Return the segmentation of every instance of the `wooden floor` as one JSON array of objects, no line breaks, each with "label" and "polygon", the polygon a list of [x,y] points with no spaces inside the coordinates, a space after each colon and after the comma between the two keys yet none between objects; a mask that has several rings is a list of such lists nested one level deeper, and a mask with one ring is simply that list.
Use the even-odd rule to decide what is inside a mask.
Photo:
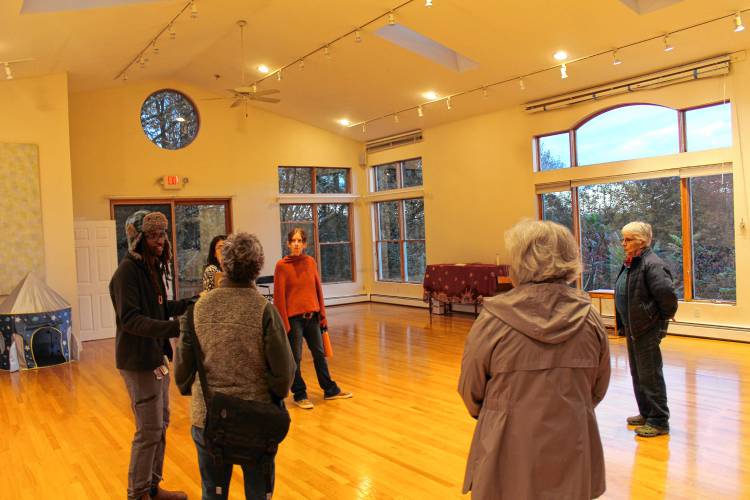
[{"label": "wooden floor", "polygon": [[[332,307],[329,312],[335,356],[330,362],[332,374],[342,388],[353,391],[354,399],[325,402],[316,384],[308,351],[302,364],[316,409],[307,411],[291,406],[292,428],[278,455],[276,499],[458,499],[474,421],[468,416],[455,390],[464,340],[473,319],[469,314],[434,318],[430,328],[426,310],[375,304]],[[597,411],[605,451],[608,488],[604,498],[750,499],[750,345],[715,341],[668,337],[663,344],[672,429],[672,436],[649,439],[636,438],[623,421],[635,411],[624,340],[612,339],[612,380],[608,394]],[[133,421],[124,385],[114,366],[114,340],[87,343],[80,362],[32,371],[0,375],[0,499],[124,498]],[[200,484],[194,447],[189,435],[188,401],[172,388],[172,414],[165,465],[165,487],[186,490],[192,499],[200,498]],[[235,470],[230,498],[242,498],[241,473]]]}]

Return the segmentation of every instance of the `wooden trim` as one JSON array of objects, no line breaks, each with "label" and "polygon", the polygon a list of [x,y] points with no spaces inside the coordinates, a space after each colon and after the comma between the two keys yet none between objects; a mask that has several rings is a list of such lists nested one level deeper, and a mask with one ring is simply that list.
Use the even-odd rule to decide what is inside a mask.
[{"label": "wooden trim", "polygon": [[678,111],[678,135],[679,147],[678,152],[683,153],[687,151],[687,145],[686,130],[685,123],[686,125],[685,115],[685,111]]},{"label": "wooden trim", "polygon": [[689,182],[688,178],[681,178],[680,184],[681,220],[683,263],[683,277],[684,301],[693,301],[693,270],[691,216],[692,212],[691,207],[691,198]]},{"label": "wooden trim", "polygon": [[400,263],[401,281],[404,282],[406,281],[405,269],[405,254],[404,247],[405,225],[405,200],[401,200],[397,203],[399,215],[399,243]]},{"label": "wooden trim", "polygon": [[[577,187],[571,187],[571,215],[572,219],[573,235],[578,245],[579,251],[579,258],[582,258],[582,240],[580,222],[579,200]],[[576,281],[578,289],[583,289],[582,278],[582,274],[580,274]]]},{"label": "wooden trim", "polygon": [[380,244],[381,230],[380,223],[379,206],[380,202],[375,202],[373,205],[374,212],[375,232],[375,236],[374,240],[375,244],[375,273],[376,281],[381,280],[380,251]]},{"label": "wooden trim", "polygon": [[576,129],[570,129],[569,132],[569,142],[570,164],[571,169],[578,166],[577,155],[577,140]]}]

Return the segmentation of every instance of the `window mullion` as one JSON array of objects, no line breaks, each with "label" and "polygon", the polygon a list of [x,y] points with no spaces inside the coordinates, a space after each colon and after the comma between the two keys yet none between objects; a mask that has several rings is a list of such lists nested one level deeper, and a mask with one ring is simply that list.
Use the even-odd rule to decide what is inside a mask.
[{"label": "window mullion", "polygon": [[681,214],[682,223],[681,226],[683,261],[683,278],[684,300],[689,301],[693,300],[693,269],[692,246],[692,222],[691,195],[688,177],[680,179],[680,192]]},{"label": "window mullion", "polygon": [[401,200],[398,204],[399,212],[399,238],[400,240],[399,247],[401,259],[401,277],[403,282],[406,282],[405,265],[405,256],[406,258],[405,246],[405,200]]},{"label": "window mullion", "polygon": [[[571,187],[571,215],[572,219],[573,235],[578,245],[579,250],[579,254],[582,258],[583,253],[582,244],[580,222],[580,213],[579,206],[578,187]],[[582,274],[579,274],[577,281],[577,286],[579,289],[583,289]]]}]

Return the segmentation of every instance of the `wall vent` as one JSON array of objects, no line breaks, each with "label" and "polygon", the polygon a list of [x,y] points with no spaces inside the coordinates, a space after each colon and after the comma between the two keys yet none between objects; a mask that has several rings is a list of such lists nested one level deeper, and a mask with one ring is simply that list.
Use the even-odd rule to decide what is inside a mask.
[{"label": "wall vent", "polygon": [[416,130],[381,138],[368,141],[365,145],[365,149],[366,153],[371,153],[417,143],[423,140],[422,130]]}]

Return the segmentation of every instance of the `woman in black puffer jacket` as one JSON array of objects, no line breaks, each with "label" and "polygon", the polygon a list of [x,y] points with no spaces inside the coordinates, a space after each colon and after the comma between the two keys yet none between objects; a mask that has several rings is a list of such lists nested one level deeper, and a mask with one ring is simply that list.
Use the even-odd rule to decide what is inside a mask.
[{"label": "woman in black puffer jacket", "polygon": [[627,424],[636,426],[635,431],[641,437],[653,437],[669,433],[669,413],[660,347],[661,339],[665,336],[668,322],[677,312],[677,298],[674,288],[672,274],[663,261],[651,250],[652,229],[649,224],[642,222],[630,222],[622,228],[622,243],[626,253],[626,257],[615,284],[615,297],[618,325],[626,334],[630,368],[639,414],[627,418]]}]

